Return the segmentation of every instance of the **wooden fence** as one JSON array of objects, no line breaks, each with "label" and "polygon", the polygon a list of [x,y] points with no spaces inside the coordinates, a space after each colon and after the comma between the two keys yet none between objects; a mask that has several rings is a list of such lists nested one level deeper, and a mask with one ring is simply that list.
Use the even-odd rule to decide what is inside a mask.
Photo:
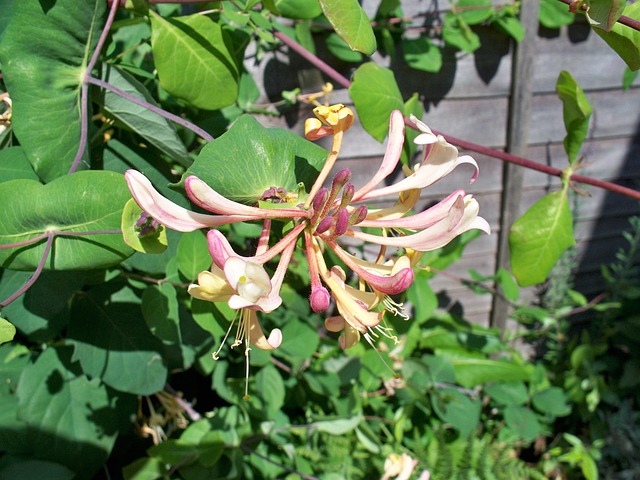
[{"label": "wooden fence", "polygon": [[[431,74],[410,69],[398,54],[394,58],[374,56],[373,61],[393,69],[405,99],[418,92],[426,109],[425,122],[434,129],[458,138],[498,149],[506,149],[514,118],[508,115],[514,101],[513,84],[518,81],[532,92],[530,107],[522,111],[526,121],[517,123],[528,130],[522,134],[528,139],[522,154],[532,160],[563,168],[568,165],[561,142],[565,134],[562,116],[562,105],[555,92],[555,84],[560,70],[568,70],[582,86],[594,110],[589,138],[583,149],[585,167],[580,173],[640,189],[640,79],[636,79],[630,91],[622,91],[622,81],[625,63],[579,18],[575,24],[555,30],[534,27],[535,34],[530,36],[532,69],[523,79],[514,75],[514,44],[509,38],[486,26],[476,29],[482,40],[482,48],[472,55],[455,54],[445,49],[445,62],[441,73]],[[470,267],[485,275],[495,271],[501,218],[508,213],[519,215],[540,198],[560,185],[560,180],[531,170],[523,171],[519,202],[506,213],[503,207],[503,161],[472,153],[480,165],[480,178],[472,185],[468,184],[471,169],[463,166],[424,192],[420,206],[431,204],[457,188],[464,188],[479,200],[482,215],[492,225],[492,236],[482,236],[468,246],[462,259],[447,273],[467,278]],[[576,199],[577,268],[575,286],[585,294],[593,294],[601,288],[599,264],[613,261],[616,250],[625,244],[620,233],[628,228],[628,217],[640,213],[637,201],[594,188],[587,188],[590,196]],[[299,58],[275,54],[271,59],[249,67],[264,78],[265,100],[278,100],[281,90],[301,87],[303,91],[315,91],[327,79]],[[351,168],[356,184],[363,183],[378,168],[385,146],[373,140],[357,122],[347,136],[337,168]],[[451,276],[439,275],[431,285],[443,297],[445,307],[462,308],[466,319],[487,325],[491,322],[492,297],[474,295]],[[290,112],[282,118],[260,117],[263,124],[285,126],[300,132],[310,109],[303,108],[298,112]],[[446,1],[402,1],[406,16],[449,7]],[[331,101],[351,104],[347,91],[337,89]],[[338,69],[348,78],[354,66],[338,64]],[[537,293],[533,288],[523,292],[530,299]],[[365,2],[364,6],[373,12],[376,2]],[[320,52],[335,67],[336,59]],[[493,324],[501,325],[494,315]]]}]

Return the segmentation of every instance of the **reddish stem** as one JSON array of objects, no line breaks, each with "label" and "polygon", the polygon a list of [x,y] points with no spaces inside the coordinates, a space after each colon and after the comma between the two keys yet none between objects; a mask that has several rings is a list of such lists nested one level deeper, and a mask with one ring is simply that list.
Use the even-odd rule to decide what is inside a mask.
[{"label": "reddish stem", "polygon": [[[623,15],[618,18],[617,22],[624,25],[636,30],[640,32],[640,21],[634,19]],[[572,0],[558,0],[570,6],[573,3]],[[582,10],[586,10],[586,6],[582,4]]]}]

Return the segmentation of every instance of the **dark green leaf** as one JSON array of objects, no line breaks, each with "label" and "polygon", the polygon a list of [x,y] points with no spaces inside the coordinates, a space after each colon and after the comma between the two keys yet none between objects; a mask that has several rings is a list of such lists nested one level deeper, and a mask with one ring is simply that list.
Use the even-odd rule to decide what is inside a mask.
[{"label": "dark green leaf", "polygon": [[178,268],[181,274],[190,281],[195,281],[200,272],[207,270],[211,267],[212,261],[207,245],[207,241],[205,236],[200,230],[183,234],[178,245],[177,256]]},{"label": "dark green leaf", "polygon": [[319,0],[322,11],[333,27],[336,33],[349,45],[351,49],[358,51],[368,56],[372,55],[376,48],[376,40],[369,19],[357,0]]},{"label": "dark green leaf", "polygon": [[[17,242],[23,242],[51,231],[78,233],[100,230],[109,230],[115,233],[74,236],[59,235],[55,240],[44,269],[66,270],[99,268],[118,264],[132,253],[132,249],[124,243],[120,229],[122,209],[131,196],[122,175],[105,171],[84,171],[59,178],[46,185],[30,180],[14,180],[0,184],[0,205],[11,205],[10,210],[0,218],[0,244],[6,245]],[[0,250],[0,261],[3,267],[19,270],[35,270],[42,257],[45,244],[44,240],[25,246]]]},{"label": "dark green leaf", "polygon": [[591,26],[595,28],[601,29],[609,32],[613,26],[622,14],[625,8],[626,0],[588,0],[587,5],[587,9],[585,15]]},{"label": "dark green leaf", "polygon": [[288,191],[297,193],[298,182],[303,182],[309,191],[326,159],[328,152],[320,147],[293,133],[283,129],[262,127],[257,120],[248,115],[243,115],[234,124],[228,132],[204,147],[195,162],[184,175],[183,179],[194,174],[224,196],[230,199],[251,204],[256,203],[266,190],[273,186],[284,188]]},{"label": "dark green leaf", "polygon": [[484,388],[484,390],[495,402],[502,405],[511,406],[524,405],[529,399],[527,388],[523,382],[505,382],[503,383],[495,383]]},{"label": "dark green leaf", "polygon": [[146,288],[142,295],[142,302],[141,306],[144,319],[151,332],[157,337],[165,342],[172,343],[180,343],[181,339],[180,332],[178,305],[175,288],[170,283],[164,283],[160,285],[152,285]]},{"label": "dark green leaf", "polygon": [[66,467],[57,463],[39,460],[26,460],[12,463],[0,471],[0,479],[6,479],[19,478],[22,480],[39,480],[45,478],[48,480],[72,480],[76,475],[73,471]]},{"label": "dark green leaf", "polygon": [[88,294],[76,299],[72,306],[71,319],[68,329],[68,338],[75,347],[73,359],[80,362],[85,373],[93,377],[100,377],[103,382],[117,390],[134,394],[147,395],[155,393],[163,388],[167,377],[167,371],[161,355],[162,345],[150,332],[138,307],[131,303],[112,304],[104,306],[99,304]]},{"label": "dark green leaf", "polygon": [[469,388],[488,382],[504,381],[505,382],[527,380],[529,376],[527,369],[522,365],[504,360],[494,360],[482,358],[451,358],[458,382],[462,386]]},{"label": "dark green leaf", "polygon": [[531,286],[545,281],[549,273],[565,250],[575,244],[572,218],[565,189],[548,195],[537,202],[519,219],[513,225],[509,236],[510,254],[510,259],[513,272],[520,286]]},{"label": "dark green leaf", "polygon": [[102,27],[102,18],[107,4],[100,0],[58,0],[54,2],[45,2],[38,0],[21,0],[13,6],[13,17],[5,32],[0,49],[0,60],[3,70],[3,78],[13,101],[12,123],[14,132],[38,175],[47,182],[68,172],[78,149],[81,127],[80,109],[80,92],[88,59],[94,50]]},{"label": "dark green leaf", "polygon": [[154,59],[161,85],[164,89],[176,97],[184,99],[196,107],[211,110],[219,109],[235,102],[238,91],[238,69],[233,56],[229,50],[227,36],[219,24],[204,15],[194,15],[177,18],[163,18],[151,11],[152,35],[151,40]]},{"label": "dark green leaf", "polygon": [[[118,417],[112,409],[110,396],[105,386],[96,379],[89,381],[72,362],[71,357],[72,347],[50,347],[37,357],[35,363],[24,370],[19,380],[17,393],[20,404],[19,414],[30,426],[30,441],[33,451],[40,460],[51,461],[65,465],[77,473],[79,477],[90,478],[108,456],[115,442],[118,421],[114,422]],[[119,416],[127,416],[127,412],[120,412]]]},{"label": "dark green leaf", "polygon": [[272,419],[283,406],[285,397],[285,386],[280,374],[273,365],[269,364],[264,367],[256,374],[255,385],[256,394],[263,400],[265,419]]},{"label": "dark green leaf", "polygon": [[[104,109],[112,116],[117,119],[175,161],[186,165],[190,163],[188,153],[176,131],[174,125],[165,118],[154,112],[106,89],[104,95]],[[128,73],[114,66],[106,68],[103,78],[106,82],[138,99],[143,100],[153,105],[158,106],[154,99],[144,86]]]},{"label": "dark green leaf", "polygon": [[362,65],[355,71],[349,91],[354,102],[360,121],[367,132],[381,143],[387,135],[389,119],[392,111],[397,109],[403,112],[404,106],[402,96],[392,71],[379,66],[371,61]]},{"label": "dark green leaf", "polygon": [[537,410],[555,417],[565,416],[571,413],[571,408],[567,402],[567,397],[564,391],[558,387],[551,387],[536,393],[532,398],[532,404]]},{"label": "dark green leaf", "polygon": [[536,437],[542,433],[542,429],[536,416],[533,411],[526,407],[520,406],[510,406],[505,408],[504,415],[506,425],[518,435],[518,437],[526,441],[532,441],[536,439]]}]

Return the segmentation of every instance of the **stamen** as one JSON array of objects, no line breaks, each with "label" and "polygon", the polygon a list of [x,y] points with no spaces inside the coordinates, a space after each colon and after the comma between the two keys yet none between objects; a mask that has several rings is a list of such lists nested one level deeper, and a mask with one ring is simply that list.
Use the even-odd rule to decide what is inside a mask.
[{"label": "stamen", "polygon": [[394,300],[389,296],[385,295],[382,302],[388,312],[389,310],[393,315],[402,317],[405,320],[409,320],[409,315],[405,312],[404,303],[399,303]]},{"label": "stamen", "polygon": [[218,355],[225,344],[228,337],[234,325],[237,318],[241,313],[240,311],[236,311],[236,312],[226,333],[223,339],[220,344],[219,349],[212,353],[212,358],[215,360],[219,360],[219,356]]}]

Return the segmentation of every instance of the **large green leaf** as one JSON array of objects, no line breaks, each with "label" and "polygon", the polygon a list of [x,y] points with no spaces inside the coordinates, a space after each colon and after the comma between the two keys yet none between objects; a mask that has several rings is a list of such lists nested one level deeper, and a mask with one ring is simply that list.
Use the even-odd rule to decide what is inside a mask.
[{"label": "large green leaf", "polygon": [[[29,425],[29,440],[36,458],[52,461],[65,465],[73,470],[82,478],[89,478],[107,458],[115,441],[119,420],[114,422],[116,413],[112,406],[112,400],[105,386],[98,380],[89,381],[81,372],[79,366],[71,361],[71,347],[50,347],[40,354],[35,363],[25,368],[19,380],[17,393],[19,400],[19,417]],[[133,412],[123,411],[116,415],[125,416]]]},{"label": "large green leaf", "polygon": [[401,93],[391,70],[379,66],[371,61],[362,65],[355,71],[349,92],[354,102],[360,120],[365,130],[377,140],[382,142],[387,134],[390,114],[395,109],[404,111],[404,104]]},{"label": "large green leaf", "polygon": [[587,98],[579,84],[568,71],[561,71],[558,78],[556,86],[556,90],[563,103],[563,115],[565,127],[567,134],[564,139],[564,148],[569,158],[569,162],[573,165],[577,157],[581,147],[587,135],[589,126],[589,121],[592,111],[591,107]]},{"label": "large green leaf", "polygon": [[369,19],[357,0],[319,0],[322,11],[333,27],[336,33],[353,49],[369,56],[377,49],[376,40]]},{"label": "large green leaf", "polygon": [[442,54],[441,49],[434,45],[432,41],[426,37],[420,37],[415,39],[404,39],[402,43],[403,56],[408,65],[416,69],[428,72],[435,73],[439,72],[442,66]]},{"label": "large green leaf", "polygon": [[153,55],[161,86],[172,95],[187,101],[196,107],[211,110],[220,109],[235,102],[238,92],[238,69],[228,45],[230,40],[219,24],[205,15],[194,15],[177,18],[163,18],[151,11],[152,34],[151,38]]},{"label": "large green leaf", "polygon": [[99,36],[106,2],[99,0],[58,0],[54,2],[38,0],[21,0],[13,6],[13,17],[5,32],[0,51],[0,61],[3,67],[4,80],[13,100],[13,129],[35,170],[43,180],[48,181],[67,173],[71,166],[77,151],[81,132],[80,93],[86,66]]},{"label": "large green leaf", "polygon": [[613,26],[622,14],[625,8],[626,0],[587,0],[587,10],[585,15],[592,27],[605,30],[606,31],[610,31]]},{"label": "large green leaf", "polygon": [[557,0],[541,0],[540,3],[539,18],[540,22],[544,27],[554,29],[560,28],[561,26],[573,23],[575,16],[574,14],[569,12],[569,6]]},{"label": "large green leaf", "polygon": [[150,395],[162,389],[167,378],[167,369],[161,356],[162,344],[153,336],[145,322],[139,308],[134,303],[115,303],[104,306],[98,303],[88,294],[75,299],[72,306],[71,318],[68,330],[68,338],[75,347],[73,361],[79,361],[84,372],[91,377],[99,377],[106,384],[117,390],[140,395]]},{"label": "large green leaf", "polygon": [[[599,28],[593,30],[604,39],[611,48],[615,50],[633,72],[640,69],[640,32],[628,26],[616,23],[609,32],[603,30]],[[627,6],[624,10],[624,15],[636,20],[640,20],[640,3],[635,3]]]},{"label": "large green leaf", "polygon": [[463,393],[451,388],[442,388],[431,394],[431,400],[434,410],[444,423],[446,422],[458,430],[461,438],[467,438],[472,431],[476,429],[480,416],[481,404],[479,400],[473,400]]},{"label": "large green leaf", "polygon": [[514,275],[520,286],[531,286],[545,281],[549,273],[565,250],[575,244],[573,233],[573,222],[565,189],[551,193],[537,202],[520,218],[513,224],[509,237],[511,267]]},{"label": "large green leaf", "polygon": [[39,178],[33,169],[26,155],[23,147],[15,146],[0,150],[0,177],[4,181],[16,179],[24,179],[39,180]]},{"label": "large green leaf", "polygon": [[455,6],[459,16],[469,25],[473,25],[481,23],[487,20],[493,16],[492,1],[490,0],[459,0]]},{"label": "large green leaf", "polygon": [[[77,233],[101,230],[115,230],[119,232],[122,210],[130,195],[123,176],[114,172],[100,171],[84,171],[58,178],[46,185],[30,180],[14,180],[0,184],[0,204],[5,206],[5,213],[0,218],[0,246],[29,240],[54,230]],[[88,269],[105,267],[117,264],[134,252],[124,242],[120,233],[82,235],[80,236],[58,236],[53,242],[53,246],[45,265],[45,269],[58,270]],[[45,246],[45,239],[33,244],[0,250],[0,262],[3,268],[18,270],[35,270],[42,257]]]},{"label": "large green leaf", "polygon": [[[130,101],[125,98],[106,89],[104,96],[104,108],[107,112],[144,138],[150,143],[177,162],[190,163],[188,153],[176,131],[174,125],[162,116]],[[115,87],[137,98],[158,107],[154,99],[144,86],[128,73],[120,70],[116,67],[105,68],[103,79]]]},{"label": "large green leaf", "polygon": [[258,121],[249,115],[244,115],[237,120],[228,132],[204,147],[196,160],[184,175],[183,179],[190,175],[197,176],[221,194],[230,199],[251,204],[256,202],[266,190],[273,186],[297,193],[298,182],[303,182],[309,191],[327,156],[328,152],[322,148],[293,133],[283,129],[262,127]]}]

